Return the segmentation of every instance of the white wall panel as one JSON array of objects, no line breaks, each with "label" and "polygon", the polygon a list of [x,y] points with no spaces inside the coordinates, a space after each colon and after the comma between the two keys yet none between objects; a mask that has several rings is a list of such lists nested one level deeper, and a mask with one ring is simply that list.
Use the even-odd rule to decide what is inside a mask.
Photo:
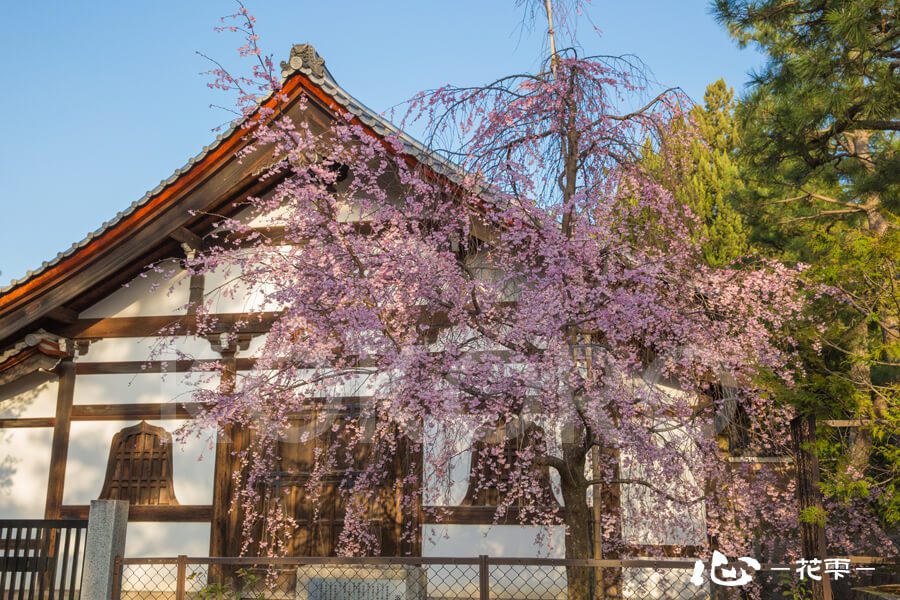
[{"label": "white wall panel", "polygon": [[75,381],[74,404],[124,404],[147,403],[171,403],[192,401],[192,391],[198,386],[215,387],[219,381],[217,373],[168,373],[164,377],[160,373],[104,374],[78,375]]},{"label": "white wall panel", "polygon": [[0,387],[0,418],[29,418],[54,417],[56,405],[58,385],[57,377],[37,372]]},{"label": "white wall panel", "polygon": [[[459,505],[465,497],[467,490],[471,459],[471,452],[467,449],[471,447],[472,437],[471,428],[462,423],[441,428],[426,419],[424,430],[425,439],[423,445],[425,471],[423,495],[423,504],[434,506],[450,506]],[[446,472],[440,475],[433,470],[439,454],[445,447],[449,450],[451,448],[457,453],[450,461],[449,468],[445,465]]]},{"label": "white wall panel", "polygon": [[[322,376],[320,381],[314,384],[304,383],[304,377],[308,381],[318,375],[325,375],[312,369],[296,369],[293,374],[294,380],[297,384],[294,388],[299,391],[304,390],[317,396],[338,397],[350,397],[373,396],[388,380],[388,375],[383,373],[363,374],[354,374],[343,378],[337,377],[326,379]],[[257,371],[242,370],[237,372],[237,386],[240,390],[245,378],[250,374],[259,375]],[[265,375],[274,374],[276,371],[265,371]]]},{"label": "white wall panel", "polygon": [[[657,493],[646,486],[638,484],[626,484],[621,486],[622,534],[626,543],[655,545],[659,544],[692,545],[705,543],[706,535],[705,509],[703,502],[677,503],[660,498]],[[629,456],[623,456],[620,465],[622,477],[626,479],[647,480],[656,487],[687,501],[702,497],[702,489],[686,464],[677,476],[664,480],[648,474],[642,469],[642,460],[629,460]],[[660,528],[660,522],[666,523],[666,528]]]},{"label": "white wall panel", "polygon": [[[426,557],[457,557],[474,558],[482,554],[495,557],[535,558],[539,557],[562,558],[564,554],[564,531],[562,527],[553,527],[549,532],[539,527],[510,525],[426,525],[422,527],[422,554]],[[510,600],[523,597],[522,591],[534,589],[534,581],[541,581],[543,593],[539,597],[556,598],[565,598],[565,568],[509,566],[490,570],[491,597],[500,600]],[[440,597],[478,598],[478,566],[457,566],[452,569],[453,579],[447,579],[446,567],[437,565],[429,568],[434,570],[435,575],[428,578],[429,596]]]},{"label": "white wall panel", "polygon": [[422,555],[428,557],[473,557],[483,554],[495,557],[511,557],[532,558],[539,557],[560,558],[564,557],[564,528],[560,526],[552,527],[549,532],[542,527],[513,525],[460,525],[426,524],[422,526]]},{"label": "white wall panel", "polygon": [[264,281],[251,281],[242,275],[242,271],[239,266],[232,265],[227,267],[224,266],[205,276],[205,300],[208,311],[214,313],[236,313],[270,311],[277,311],[284,306],[271,300],[270,296],[276,288]]},{"label": "white wall panel", "polygon": [[[621,486],[622,520],[622,534],[626,543],[658,545],[663,544],[690,545],[704,543],[706,538],[705,508],[703,502],[677,503],[660,498],[658,494],[645,485],[629,484]],[[670,449],[665,458],[678,462],[664,470],[657,459],[650,459],[642,455],[636,456],[629,452],[623,452],[620,458],[621,476],[626,479],[644,480],[676,497],[691,501],[703,495],[702,484],[692,473],[689,462],[691,454],[698,451],[682,423],[659,418],[658,443]],[[636,398],[651,389],[657,399],[665,403],[669,399],[674,403],[691,402],[695,399],[663,377],[656,365],[651,365],[641,378],[632,378]],[[660,522],[667,524],[664,530],[658,526]]]},{"label": "white wall panel", "polygon": [[[210,525],[205,523],[169,523],[133,522],[128,524],[125,555],[129,557],[170,557],[182,554],[190,556],[209,556]],[[165,585],[166,581],[155,581],[156,586],[148,586],[148,589],[174,589],[174,584],[171,588]],[[140,589],[137,585],[129,589]]]},{"label": "white wall panel", "polygon": [[268,334],[254,335],[248,345],[247,350],[241,350],[238,354],[239,358],[252,357],[256,358],[261,357],[267,340]]},{"label": "white wall panel", "polygon": [[204,338],[193,336],[179,336],[174,338],[150,337],[105,338],[92,342],[86,354],[78,356],[77,362],[81,363],[92,362],[108,362],[133,361],[194,359],[205,360],[216,360],[221,356],[212,350],[210,343]]},{"label": "white wall panel", "polygon": [[236,217],[237,220],[245,222],[249,227],[263,227],[280,226],[286,224],[287,214],[286,208],[279,207],[271,211],[261,214],[252,209],[248,209],[239,213]]},{"label": "white wall panel", "polygon": [[80,318],[96,318],[175,315],[185,314],[190,294],[189,275],[178,267],[175,260],[164,262],[161,267],[165,272],[147,271],[107,297],[80,313]]},{"label": "white wall panel", "polygon": [[22,428],[20,429],[0,429],[0,518],[43,518],[45,506],[53,430],[49,428]]}]

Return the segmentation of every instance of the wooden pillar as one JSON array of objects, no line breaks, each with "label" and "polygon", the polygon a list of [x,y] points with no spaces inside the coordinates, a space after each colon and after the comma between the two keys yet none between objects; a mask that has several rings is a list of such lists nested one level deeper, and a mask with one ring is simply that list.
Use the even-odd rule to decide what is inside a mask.
[{"label": "wooden pillar", "polygon": [[[592,529],[593,541],[593,559],[600,560],[604,559],[602,540],[603,535],[602,526],[602,497],[600,484],[594,484],[591,488],[593,525]],[[605,600],[605,575],[602,568],[596,568],[595,573],[595,586],[594,595],[599,600]],[[591,450],[592,478],[597,479],[601,478],[600,459],[600,449],[595,445]]]},{"label": "wooden pillar", "polygon": [[[825,515],[819,485],[819,468],[818,459],[815,449],[816,436],[815,427],[815,416],[796,417],[791,423],[797,478],[797,495],[799,512],[813,510],[818,514]],[[800,520],[800,529],[802,557],[808,559],[817,558],[823,562],[827,556],[827,544],[824,524],[821,522],[811,523]],[[812,580],[813,600],[833,600],[829,577],[823,571],[821,581]]]},{"label": "wooden pillar", "polygon": [[[621,537],[623,532],[621,501],[621,486],[617,483],[599,485],[599,493],[595,495],[595,504],[599,496],[599,510],[595,510],[595,516],[599,521],[598,526],[600,537],[599,542],[601,556],[597,558],[614,559],[620,558],[619,553],[612,551],[602,552],[602,516],[607,515],[612,517],[614,524],[613,535]],[[621,568],[603,569],[600,583],[602,587],[602,594],[598,596],[604,600],[615,600],[622,597],[623,574]],[[597,449],[598,465],[605,470],[611,470],[613,479],[618,479],[620,475],[619,466],[619,453],[616,449],[606,447]]]},{"label": "wooden pillar", "polygon": [[[214,474],[213,502],[213,510],[210,539],[210,556],[228,556],[229,547],[231,512],[230,507],[232,498],[233,446],[234,427],[230,425],[220,425],[217,437]],[[236,374],[236,361],[234,352],[223,353],[223,369],[220,390],[227,393],[234,389]]]},{"label": "wooden pillar", "polygon": [[56,519],[60,517],[60,508],[62,504],[69,440],[76,371],[74,361],[70,358],[64,358],[58,366],[58,391],[48,481],[47,493],[45,505],[45,519]]}]

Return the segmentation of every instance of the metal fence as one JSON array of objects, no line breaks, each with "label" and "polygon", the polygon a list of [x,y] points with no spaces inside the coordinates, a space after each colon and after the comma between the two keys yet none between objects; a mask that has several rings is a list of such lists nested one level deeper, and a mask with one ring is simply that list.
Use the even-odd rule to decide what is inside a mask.
[{"label": "metal fence", "polygon": [[[774,570],[786,565],[764,565],[750,584],[739,589],[711,585],[706,577],[700,586],[691,583],[695,562],[687,560],[588,560],[491,558],[486,556],[468,558],[191,558],[182,556],[175,558],[119,558],[113,600],[239,600],[432,600],[558,600],[576,598],[599,600],[685,600],[745,598],[805,598],[809,588],[793,571]],[[582,592],[573,591],[570,582],[582,582]],[[862,574],[852,585],[868,583]]]},{"label": "metal fence", "polygon": [[83,548],[87,526],[87,520],[0,520],[0,600],[46,600],[75,600],[80,586],[83,558]]}]

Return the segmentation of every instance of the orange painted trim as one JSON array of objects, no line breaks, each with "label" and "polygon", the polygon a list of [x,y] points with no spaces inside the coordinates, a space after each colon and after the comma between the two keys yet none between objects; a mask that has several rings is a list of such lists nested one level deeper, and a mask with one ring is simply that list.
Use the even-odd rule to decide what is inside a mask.
[{"label": "orange painted trim", "polygon": [[37,354],[37,349],[33,347],[22,351],[0,364],[0,372],[5,371],[25,361],[36,354]]},{"label": "orange painted trim", "polygon": [[54,358],[61,358],[69,356],[69,354],[60,350],[59,341],[43,340],[35,346],[25,348],[21,351],[0,364],[0,372],[7,370],[23,362],[39,353]]}]

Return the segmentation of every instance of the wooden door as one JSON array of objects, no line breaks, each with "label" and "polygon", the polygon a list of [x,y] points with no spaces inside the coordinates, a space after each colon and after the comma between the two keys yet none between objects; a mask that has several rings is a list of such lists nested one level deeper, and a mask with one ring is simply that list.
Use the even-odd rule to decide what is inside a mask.
[{"label": "wooden door", "polygon": [[[358,429],[358,412],[345,411],[322,418],[317,412],[294,420],[290,434],[279,444],[280,470],[278,482],[271,493],[280,496],[286,512],[296,520],[297,526],[287,543],[290,556],[336,556],[347,508],[348,494],[354,480],[372,460],[384,463],[385,476],[380,487],[366,502],[365,510],[370,538],[381,556],[398,556],[418,553],[417,539],[404,539],[404,525],[409,533],[417,515],[401,506],[403,481],[411,462],[404,443],[388,461],[380,460],[376,446],[368,443],[349,444],[348,440]],[[311,482],[311,475],[330,452],[329,464],[315,486]]]}]

